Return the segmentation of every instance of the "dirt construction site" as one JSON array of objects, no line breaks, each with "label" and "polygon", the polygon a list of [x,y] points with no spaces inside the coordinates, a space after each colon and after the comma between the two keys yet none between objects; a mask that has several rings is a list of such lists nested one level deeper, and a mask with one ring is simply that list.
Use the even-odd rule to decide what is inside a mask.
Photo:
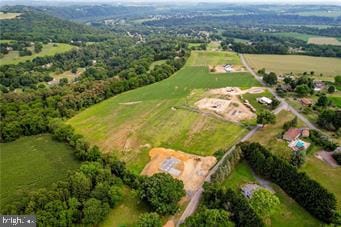
[{"label": "dirt construction site", "polygon": [[254,118],[256,116],[255,112],[255,108],[247,101],[243,102],[239,99],[239,95],[249,93],[253,94],[260,93],[264,92],[264,89],[259,87],[254,87],[246,90],[242,90],[236,87],[224,87],[226,88],[213,89],[208,91],[204,94],[205,98],[203,98],[195,103],[195,106],[201,111],[211,113],[216,115],[226,120],[237,122]]},{"label": "dirt construction site", "polygon": [[217,161],[215,157],[209,156],[204,157],[196,155],[188,154],[181,151],[176,151],[171,149],[161,148],[154,148],[149,151],[150,161],[143,170],[141,174],[150,176],[156,173],[164,172],[169,174],[178,179],[183,181],[186,192],[188,196],[191,196],[193,192],[197,190],[203,182],[209,171],[213,167]]},{"label": "dirt construction site", "polygon": [[224,65],[209,65],[208,67],[210,72],[213,73],[226,73],[230,72],[228,73],[239,72],[243,72],[247,71],[244,66],[240,65],[231,65],[228,70],[228,72],[226,69]]}]

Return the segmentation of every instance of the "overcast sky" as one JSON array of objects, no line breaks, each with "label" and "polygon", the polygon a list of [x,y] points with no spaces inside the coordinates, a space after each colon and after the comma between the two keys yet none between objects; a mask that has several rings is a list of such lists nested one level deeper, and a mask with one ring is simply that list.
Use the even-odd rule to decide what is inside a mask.
[{"label": "overcast sky", "polygon": [[123,3],[132,2],[140,2],[138,3],[147,2],[161,2],[166,3],[175,2],[179,3],[184,2],[182,3],[189,2],[193,3],[204,2],[220,2],[241,3],[272,3],[289,4],[287,3],[294,4],[298,4],[302,3],[309,4],[307,3],[336,4],[341,4],[341,0],[6,0],[6,2],[17,2],[15,1],[22,2],[56,2],[60,1],[67,2],[84,2],[99,3],[103,2],[110,3],[119,2]]}]

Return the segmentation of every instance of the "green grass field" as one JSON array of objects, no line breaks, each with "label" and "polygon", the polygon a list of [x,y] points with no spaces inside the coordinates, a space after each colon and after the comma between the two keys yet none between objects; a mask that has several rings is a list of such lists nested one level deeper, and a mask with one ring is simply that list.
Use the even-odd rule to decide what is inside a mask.
[{"label": "green grass field", "polygon": [[129,227],[135,226],[139,216],[143,213],[148,212],[148,208],[145,204],[140,203],[134,192],[128,188],[123,189],[123,201],[119,204],[113,209],[110,212],[108,216],[105,220],[105,221],[98,226],[103,227],[124,226]]},{"label": "green grass field", "polygon": [[237,65],[241,65],[240,59],[238,55],[236,53],[232,52],[227,52],[207,51],[192,51],[191,56],[188,60],[186,65],[189,66],[200,66],[217,65],[232,64]]},{"label": "green grass field", "polygon": [[70,50],[75,47],[68,44],[58,43],[57,46],[53,46],[55,45],[51,43],[47,44],[44,44],[43,47],[42,51],[39,53],[34,53],[34,51],[32,51],[32,55],[30,56],[19,56],[19,55],[18,51],[11,51],[0,59],[0,65],[11,64],[16,64],[20,62],[30,61],[36,57],[51,56],[52,56],[58,53],[62,53]]},{"label": "green grass field", "polygon": [[269,111],[270,107],[266,105],[264,105],[262,104],[257,101],[257,98],[264,97],[273,98],[273,95],[267,90],[264,91],[264,92],[256,94],[247,93],[242,95],[242,97],[244,100],[248,100],[251,105],[258,111],[266,109],[268,109]]},{"label": "green grass field", "polygon": [[136,172],[140,172],[149,159],[148,154],[148,147],[163,146],[201,155],[212,155],[219,148],[228,147],[247,131],[237,124],[222,121],[208,117],[204,117],[200,114],[186,110],[171,108],[185,105],[187,98],[193,89],[204,89],[231,86],[246,88],[259,85],[257,81],[248,73],[218,74],[211,75],[206,67],[186,67],[164,81],[123,93],[87,109],[68,121],[71,125],[75,127],[77,132],[82,134],[93,144],[98,144],[105,152],[115,151],[118,156],[126,161],[131,169]]},{"label": "green grass field", "polygon": [[328,96],[328,97],[336,107],[341,108],[341,96]]},{"label": "green grass field", "polygon": [[323,74],[323,77],[317,76],[320,79],[333,81],[335,75],[341,75],[341,58],[315,57],[308,56],[290,55],[266,55],[246,54],[245,57],[249,65],[256,70],[264,68],[268,71],[272,71],[280,74],[293,72],[294,73],[300,73],[314,71],[316,75]]},{"label": "green grass field", "polygon": [[150,65],[149,70],[153,70],[155,67],[155,66],[163,64],[167,61],[165,60],[157,60],[159,61],[155,61]]},{"label": "green grass field", "polygon": [[[283,227],[288,226],[318,226],[321,224],[318,220],[313,217],[291,198],[278,186],[272,183],[271,186],[274,190],[276,195],[280,200],[280,206],[278,210],[267,219],[265,221],[266,225],[269,226]],[[253,174],[251,169],[248,164],[244,161],[240,162],[229,177],[222,183],[224,187],[229,188],[236,190],[240,190],[240,186],[247,183],[257,182]]]},{"label": "green grass field", "polygon": [[[323,186],[329,191],[333,193],[336,197],[338,204],[338,210],[340,210],[341,212],[341,180],[340,167],[336,168],[334,168],[330,166],[326,163],[316,158],[313,154],[315,152],[311,152],[306,158],[305,164],[302,166],[300,170],[307,173],[310,177],[318,182]],[[315,149],[315,151],[321,150],[319,149]]]},{"label": "green grass field", "polygon": [[307,34],[295,32],[280,32],[276,33],[270,33],[273,35],[282,37],[286,37],[298,39],[308,42],[309,38],[313,37],[314,35]]},{"label": "green grass field", "polygon": [[0,178],[1,185],[0,200],[0,204],[6,204],[6,202],[13,200],[20,191],[28,191],[37,189],[43,187],[47,187],[59,180],[65,179],[68,170],[74,170],[78,168],[80,163],[74,158],[73,151],[70,147],[65,144],[54,141],[49,134],[35,136],[23,137],[13,142],[0,144],[1,148],[0,155],[1,153],[0,166],[1,171]]}]

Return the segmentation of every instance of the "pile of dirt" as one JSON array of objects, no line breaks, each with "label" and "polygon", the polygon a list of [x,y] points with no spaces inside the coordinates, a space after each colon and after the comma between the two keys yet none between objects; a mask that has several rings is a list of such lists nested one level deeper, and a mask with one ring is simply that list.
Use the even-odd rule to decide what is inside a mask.
[{"label": "pile of dirt", "polygon": [[215,115],[226,120],[237,122],[254,118],[256,116],[254,106],[253,108],[249,102],[242,103],[239,96],[248,93],[255,94],[264,92],[264,88],[260,87],[253,87],[249,89],[243,90],[237,87],[226,87],[224,88],[212,89],[208,91],[204,94],[202,99],[196,102],[195,105],[199,110],[205,113],[210,113]]},{"label": "pile of dirt", "polygon": [[150,176],[156,173],[163,172],[167,172],[173,176],[173,177],[183,181],[185,190],[189,196],[200,187],[208,173],[210,169],[214,166],[217,161],[215,157],[211,156],[204,157],[196,155],[188,154],[180,151],[176,151],[171,149],[161,148],[154,148],[149,151],[149,154],[151,161],[146,165],[141,174]]}]

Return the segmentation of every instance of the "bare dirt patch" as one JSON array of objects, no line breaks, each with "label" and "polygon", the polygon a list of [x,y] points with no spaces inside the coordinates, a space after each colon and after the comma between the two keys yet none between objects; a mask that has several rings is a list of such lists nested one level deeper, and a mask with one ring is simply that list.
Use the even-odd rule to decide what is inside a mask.
[{"label": "bare dirt patch", "polygon": [[226,70],[224,66],[225,65],[211,65],[207,66],[209,67],[209,72],[214,73],[226,73],[241,72],[245,72],[246,70],[244,66],[240,65],[231,65],[231,67],[228,72],[227,70],[226,72]]},{"label": "bare dirt patch", "polygon": [[206,113],[211,113],[219,116],[226,120],[237,122],[250,119],[255,117],[254,108],[249,104],[245,104],[241,102],[238,96],[247,93],[260,93],[264,92],[264,88],[258,87],[254,87],[246,90],[242,90],[236,87],[225,87],[227,88],[212,89],[208,91],[204,94],[205,97],[195,103],[195,106],[200,110]]},{"label": "bare dirt patch", "polygon": [[146,165],[141,174],[150,176],[156,173],[163,172],[167,172],[173,176],[173,177],[183,181],[184,185],[187,195],[191,196],[193,192],[197,190],[203,182],[209,171],[213,167],[217,161],[215,157],[211,156],[206,157],[184,153],[184,152],[163,148],[154,148],[149,151],[149,155],[152,160]]},{"label": "bare dirt patch", "polygon": [[136,101],[132,102],[118,103],[121,105],[132,105],[137,104],[143,102],[141,101]]}]

